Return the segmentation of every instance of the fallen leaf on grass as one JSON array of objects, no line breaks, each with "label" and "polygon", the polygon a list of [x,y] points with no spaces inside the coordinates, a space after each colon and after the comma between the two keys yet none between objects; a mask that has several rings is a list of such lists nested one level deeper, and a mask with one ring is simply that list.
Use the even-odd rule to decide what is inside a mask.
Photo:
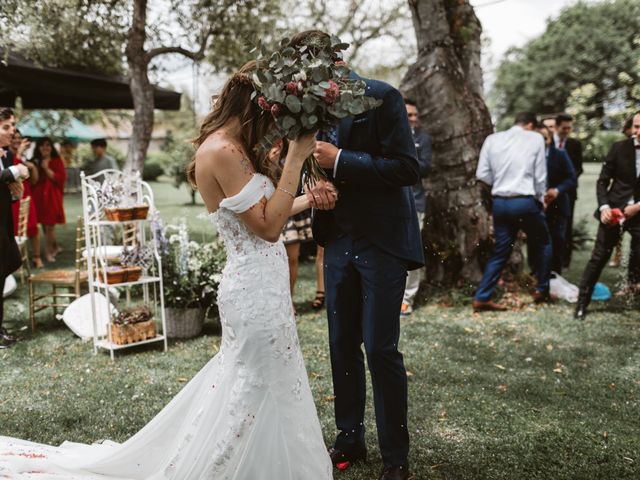
[{"label": "fallen leaf on grass", "polygon": [[179,377],[177,380],[178,382],[183,383],[187,382],[189,379],[185,377]]},{"label": "fallen leaf on grass", "polygon": [[334,401],[336,397],[332,395],[329,395],[325,397],[325,401],[328,402],[332,402]]},{"label": "fallen leaf on grass", "polygon": [[507,385],[505,384],[501,384],[497,386],[496,389],[498,393],[505,393],[507,390]]},{"label": "fallen leaf on grass", "polygon": [[494,364],[495,367],[501,370],[506,370],[506,367],[503,366],[499,364]]}]

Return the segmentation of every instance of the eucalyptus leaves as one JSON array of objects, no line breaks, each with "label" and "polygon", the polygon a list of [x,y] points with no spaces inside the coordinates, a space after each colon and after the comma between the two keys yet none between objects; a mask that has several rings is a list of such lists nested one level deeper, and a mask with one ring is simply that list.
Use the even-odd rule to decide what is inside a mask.
[{"label": "eucalyptus leaves", "polygon": [[[288,38],[282,39],[277,50],[271,53],[261,44],[253,50],[257,55],[258,63],[266,68],[255,71],[252,78],[255,89],[252,98],[266,112],[274,116],[275,126],[266,136],[261,143],[261,148],[268,149],[280,138],[295,139],[301,135],[317,131],[325,131],[337,125],[340,120],[348,116],[357,115],[381,105],[382,101],[365,95],[365,81],[350,78],[350,70],[342,60],[342,52],[350,45],[342,42],[336,35],[325,39],[316,39],[314,45],[292,46]],[[313,182],[326,176],[311,156],[305,163],[304,170],[308,180]]]}]

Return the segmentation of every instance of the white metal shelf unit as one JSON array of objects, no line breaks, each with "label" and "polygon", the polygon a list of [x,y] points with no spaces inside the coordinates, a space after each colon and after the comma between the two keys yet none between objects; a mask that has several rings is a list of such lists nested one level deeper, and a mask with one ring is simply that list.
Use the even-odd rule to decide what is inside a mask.
[{"label": "white metal shelf unit", "polygon": [[[91,295],[91,305],[94,336],[94,355],[101,348],[108,350],[112,359],[116,350],[162,341],[165,351],[167,351],[166,326],[162,274],[162,263],[156,244],[155,231],[150,227],[150,237],[147,241],[147,220],[113,221],[104,219],[104,208],[102,190],[109,184],[122,186],[129,196],[127,199],[133,204],[149,204],[148,220],[155,210],[153,191],[147,183],[141,180],[139,173],[127,175],[116,170],[104,170],[88,177],[81,171],[81,180],[89,291]],[[107,324],[106,335],[99,335],[100,330],[97,324],[97,318],[95,294],[100,293],[114,303],[115,297],[109,293],[112,288],[126,288],[126,306],[131,304],[131,288],[137,285],[141,286],[144,304],[149,306],[154,314],[156,325],[160,324],[161,330],[154,338],[123,345],[115,344],[112,340],[112,321]],[[103,272],[101,277],[105,279],[109,260],[108,247],[105,237],[106,228],[120,229],[124,230],[125,226],[129,228],[135,228],[135,239],[138,244],[150,246],[152,251],[152,266],[144,271],[142,277],[138,281],[107,284],[100,279],[99,272]]]}]

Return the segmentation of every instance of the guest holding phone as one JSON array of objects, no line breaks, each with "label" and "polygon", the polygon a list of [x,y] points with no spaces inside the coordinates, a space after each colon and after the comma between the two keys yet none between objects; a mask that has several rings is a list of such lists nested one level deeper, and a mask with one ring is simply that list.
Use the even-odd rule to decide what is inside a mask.
[{"label": "guest holding phone", "polygon": [[[15,165],[22,164],[28,168],[30,176],[28,181],[23,182],[24,192],[22,199],[31,198],[27,227],[27,235],[31,245],[33,267],[40,268],[44,267],[40,253],[40,241],[37,216],[36,207],[32,192],[32,188],[38,181],[39,175],[37,166],[32,162],[26,160],[24,155],[31,143],[30,138],[24,138],[19,130],[16,131],[9,146],[9,148],[13,155]],[[20,208],[20,202],[14,202],[12,206],[13,208],[14,234],[18,236],[18,224]]]}]

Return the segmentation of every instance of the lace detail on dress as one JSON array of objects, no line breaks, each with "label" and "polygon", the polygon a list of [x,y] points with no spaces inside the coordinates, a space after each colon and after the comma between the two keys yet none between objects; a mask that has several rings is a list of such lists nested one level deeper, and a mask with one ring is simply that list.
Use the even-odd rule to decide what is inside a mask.
[{"label": "lace detail on dress", "polygon": [[217,228],[218,233],[223,239],[227,253],[227,258],[231,262],[240,257],[253,254],[277,254],[282,251],[278,243],[272,243],[262,239],[249,230],[247,226],[239,219],[237,215],[245,212],[258,203],[264,198],[268,199],[273,195],[275,188],[273,184],[266,176],[256,173],[238,194],[222,200],[217,211],[210,214]]}]

